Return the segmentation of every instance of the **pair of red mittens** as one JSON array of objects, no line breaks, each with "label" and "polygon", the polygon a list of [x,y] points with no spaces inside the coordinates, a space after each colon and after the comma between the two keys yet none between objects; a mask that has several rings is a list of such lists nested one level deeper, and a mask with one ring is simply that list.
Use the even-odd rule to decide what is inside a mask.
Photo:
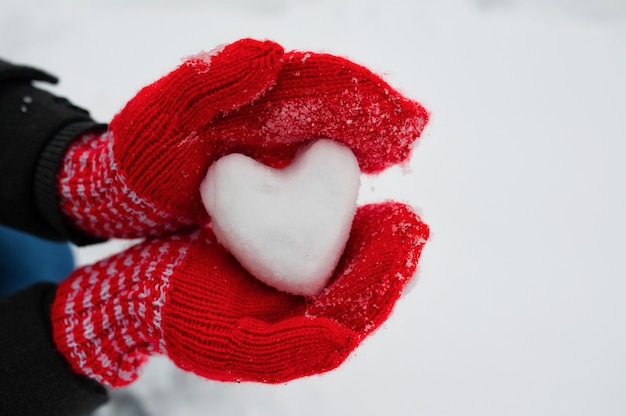
[{"label": "pair of red mittens", "polygon": [[128,384],[137,377],[139,367],[151,354],[167,354],[179,367],[211,379],[257,381],[276,383],[331,370],[340,364],[359,343],[389,316],[406,283],[414,276],[421,251],[428,236],[428,228],[408,206],[393,202],[358,208],[350,238],[330,285],[318,296],[306,298],[286,294],[265,286],[244,270],[216,241],[197,189],[210,165],[225,154],[239,152],[275,167],[286,166],[301,146],[320,138],[331,139],[347,145],[357,157],[362,172],[374,173],[408,159],[412,143],[418,138],[429,117],[421,105],[402,96],[372,72],[343,58],[324,54],[287,52],[275,43],[243,39],[213,53],[189,59],[171,73],[141,90],[113,120],[107,132],[85,135],[69,147],[58,180],[62,211],[70,224],[92,235],[103,237],[143,237],[147,240],[99,263],[78,269],[59,287],[52,312],[55,343],[75,371],[114,387]]}]

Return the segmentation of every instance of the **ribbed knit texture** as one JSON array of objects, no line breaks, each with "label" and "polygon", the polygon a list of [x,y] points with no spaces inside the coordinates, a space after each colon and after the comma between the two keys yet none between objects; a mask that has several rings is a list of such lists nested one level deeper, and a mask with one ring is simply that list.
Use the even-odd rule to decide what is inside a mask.
[{"label": "ribbed knit texture", "polygon": [[209,227],[192,233],[147,241],[94,265],[79,269],[60,285],[52,311],[54,342],[75,371],[110,386],[120,386],[130,383],[138,376],[139,369],[150,354],[166,354],[181,368],[213,380],[278,383],[331,370],[341,364],[363,339],[386,320],[406,284],[416,272],[418,260],[429,233],[428,228],[409,207],[395,202],[359,207],[345,252],[329,286],[316,298],[303,298],[276,291],[253,278],[218,244]]},{"label": "ribbed knit texture", "polygon": [[127,250],[95,264],[78,269],[65,281],[60,284],[52,308],[51,316],[54,342],[75,371],[109,386],[122,386],[134,381],[138,375],[138,370],[151,354],[165,352],[162,329],[162,311],[174,272],[185,275],[185,270],[181,266],[191,244],[199,235],[195,234],[155,240],[134,246]]},{"label": "ribbed knit texture", "polygon": [[157,207],[154,202],[137,194],[129,182],[125,173],[115,161],[113,153],[113,142],[112,131],[101,134],[86,134],[69,147],[65,157],[65,162],[58,180],[58,190],[63,211],[75,227],[96,236],[130,238],[142,236],[157,236],[192,225],[193,221],[189,218],[176,216]]},{"label": "ribbed knit texture", "polygon": [[228,46],[220,52],[191,58],[174,71],[139,92],[113,120],[107,133],[94,145],[91,140],[78,141],[66,155],[66,164],[59,178],[59,187],[62,191],[61,205],[70,222],[94,235],[105,237],[135,237],[157,235],[207,221],[198,190],[199,185],[211,163],[229,153],[242,153],[274,167],[286,166],[301,146],[321,138],[336,140],[349,146],[358,159],[363,173],[374,173],[405,160],[428,120],[428,113],[420,104],[406,98],[371,71],[346,59],[326,54],[291,52],[284,54],[281,47],[271,42],[258,42],[247,39]]},{"label": "ribbed knit texture", "polygon": [[100,132],[106,130],[106,125],[89,121],[70,124],[59,131],[47,145],[41,154],[35,175],[34,187],[35,203],[41,215],[57,232],[61,236],[80,246],[94,243],[100,240],[80,232],[81,228],[73,227],[68,227],[62,213],[59,203],[59,194],[57,179],[57,175],[64,163],[64,157],[67,149],[74,140],[81,137],[88,132]]}]

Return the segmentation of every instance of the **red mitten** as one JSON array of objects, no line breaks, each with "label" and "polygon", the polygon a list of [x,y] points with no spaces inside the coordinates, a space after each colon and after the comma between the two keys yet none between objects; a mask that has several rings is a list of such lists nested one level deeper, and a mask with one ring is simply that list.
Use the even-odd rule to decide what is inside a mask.
[{"label": "red mitten", "polygon": [[240,152],[275,167],[287,165],[298,149],[308,142],[322,138],[336,140],[349,146],[358,158],[362,171],[372,174],[408,158],[412,144],[419,136],[428,119],[427,111],[419,104],[404,97],[371,71],[346,59],[326,54],[291,52],[283,55],[282,47],[270,42],[263,43],[247,39],[234,43],[212,57],[209,65],[200,58],[191,59],[167,76],[142,90],[114,119],[108,132],[102,135],[87,135],[70,147],[59,179],[61,206],[69,222],[93,235],[104,237],[138,237],[161,234],[206,221],[206,215],[201,204],[198,188],[210,164],[226,154]]},{"label": "red mitten", "polygon": [[205,174],[210,158],[207,154],[206,143],[197,133],[218,116],[229,112],[258,98],[274,83],[283,55],[283,48],[275,43],[243,39],[211,53],[206,53],[189,59],[169,74],[141,90],[111,122],[109,130],[102,135],[88,134],[68,148],[58,180],[61,208],[70,223],[94,236],[107,237],[138,237],[158,235],[202,222],[206,216],[197,197],[199,182]]},{"label": "red mitten", "polygon": [[75,371],[110,386],[122,386],[136,379],[140,367],[151,354],[167,354],[178,367],[210,379],[226,381],[252,381],[278,383],[331,370],[341,364],[363,339],[386,320],[407,282],[414,276],[422,248],[428,236],[428,228],[409,207],[396,203],[362,206],[356,214],[350,239],[331,283],[320,295],[308,299],[283,293],[266,286],[251,276],[218,244],[209,227],[191,233],[149,240],[94,265],[79,269],[60,285],[51,311],[55,344]]}]

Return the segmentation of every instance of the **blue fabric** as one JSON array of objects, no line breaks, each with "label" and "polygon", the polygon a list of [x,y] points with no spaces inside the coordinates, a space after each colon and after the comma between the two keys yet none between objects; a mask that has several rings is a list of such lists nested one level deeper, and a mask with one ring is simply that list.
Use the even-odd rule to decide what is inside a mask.
[{"label": "blue fabric", "polygon": [[57,283],[66,278],[73,270],[75,265],[72,253],[68,244],[48,241],[8,228],[0,226],[0,297],[8,296],[37,282],[44,281]]}]

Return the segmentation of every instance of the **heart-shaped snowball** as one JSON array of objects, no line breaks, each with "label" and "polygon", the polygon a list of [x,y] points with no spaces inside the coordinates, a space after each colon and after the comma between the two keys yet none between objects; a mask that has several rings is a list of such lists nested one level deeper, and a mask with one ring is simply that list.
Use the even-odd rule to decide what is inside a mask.
[{"label": "heart-shaped snowball", "polygon": [[354,154],[346,147],[330,140],[319,140],[299,153],[291,164],[283,169],[273,169],[241,154],[229,154],[211,165],[200,189],[203,202],[212,219],[212,226],[218,241],[257,279],[282,291],[298,295],[311,296],[320,292],[327,284],[342,254],[350,233],[360,185],[360,170]]}]

